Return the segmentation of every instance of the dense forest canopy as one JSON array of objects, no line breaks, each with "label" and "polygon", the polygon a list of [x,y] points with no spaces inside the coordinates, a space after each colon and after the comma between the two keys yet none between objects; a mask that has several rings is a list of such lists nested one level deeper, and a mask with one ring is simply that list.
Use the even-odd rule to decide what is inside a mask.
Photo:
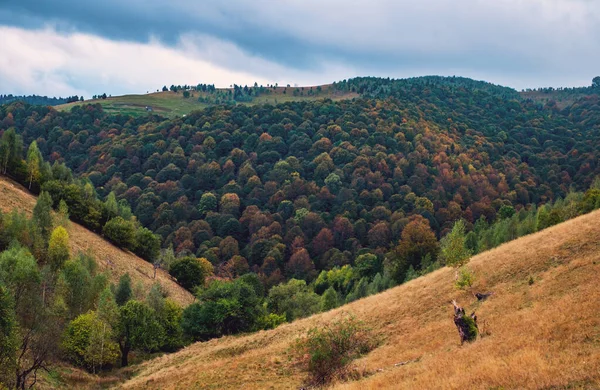
[{"label": "dense forest canopy", "polygon": [[[570,189],[585,189],[600,172],[596,142],[600,133],[599,96],[585,97],[562,111],[552,103],[544,104],[522,98],[512,89],[462,78],[427,77],[404,80],[358,78],[336,83],[334,88],[359,92],[362,98],[338,102],[321,100],[257,106],[219,105],[170,121],[154,114],[138,118],[104,113],[99,105],[75,107],[69,113],[18,103],[0,107],[0,133],[14,127],[27,144],[35,140],[45,160],[63,162],[77,174],[90,180],[103,200],[112,193],[118,201],[126,201],[141,224],[162,237],[164,247],[173,246],[175,252],[207,258],[223,274],[239,263],[271,279],[271,286],[286,278],[313,280],[318,271],[355,263],[356,257],[369,252],[381,258],[399,242],[406,227],[416,219],[439,238],[459,219],[466,220],[469,230],[481,216],[493,223],[502,207],[521,208],[566,196]],[[422,267],[417,258],[415,268]]]},{"label": "dense forest canopy", "polygon": [[[19,102],[0,106],[0,174],[10,176],[40,196],[30,218],[21,209],[0,215],[0,385],[25,389],[37,383],[37,373],[59,359],[94,373],[128,365],[132,352],[136,359],[156,352],[172,352],[190,343],[236,333],[267,329],[371,295],[443,266],[463,267],[472,255],[600,208],[600,185],[597,140],[600,135],[600,95],[585,95],[561,110],[553,100],[546,103],[523,98],[511,89],[460,78],[427,77],[407,80],[360,78],[335,83],[332,88],[361,94],[360,98],[336,102],[326,99],[271,105],[217,105],[174,120],[150,114],[144,117],[106,114],[99,104],[73,107],[70,113]],[[158,282],[147,292],[126,273],[114,284],[109,283],[109,271],[100,272],[93,253],[70,253],[69,220],[76,221],[169,272],[182,287],[194,292],[197,300],[185,308],[177,305]],[[465,266],[457,271],[457,288],[470,285],[473,277]]]}]

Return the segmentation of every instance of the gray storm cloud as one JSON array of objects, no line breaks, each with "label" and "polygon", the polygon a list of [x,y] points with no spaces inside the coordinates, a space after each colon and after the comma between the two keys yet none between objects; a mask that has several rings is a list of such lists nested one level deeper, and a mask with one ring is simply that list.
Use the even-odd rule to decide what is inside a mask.
[{"label": "gray storm cloud", "polygon": [[599,2],[582,0],[498,0],[493,2],[482,0],[366,1],[313,0],[269,1],[203,1],[183,0],[165,1],[149,0],[87,2],[64,0],[45,2],[30,0],[11,1],[0,3],[0,25],[11,26],[23,31],[35,31],[46,28],[66,38],[81,33],[122,44],[135,43],[141,46],[160,44],[162,48],[184,51],[192,57],[233,73],[250,73],[255,79],[303,81],[314,77],[315,81],[325,75],[338,79],[356,75],[372,75],[403,77],[434,73],[448,75],[455,74],[484,79],[518,88],[552,85],[586,85],[599,70],[600,56],[600,8]]}]

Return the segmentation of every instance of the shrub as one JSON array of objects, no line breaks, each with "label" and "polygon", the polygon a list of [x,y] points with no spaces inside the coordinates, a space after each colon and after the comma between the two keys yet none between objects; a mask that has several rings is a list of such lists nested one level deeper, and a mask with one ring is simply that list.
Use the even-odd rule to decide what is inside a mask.
[{"label": "shrub", "polygon": [[472,342],[476,340],[479,333],[478,328],[473,318],[469,316],[464,316],[463,319],[467,326],[467,333],[465,336],[465,340],[468,342]]},{"label": "shrub", "polygon": [[103,233],[106,238],[121,248],[134,249],[136,241],[135,242],[136,228],[134,222],[125,220],[121,217],[117,217],[108,221],[104,226]]},{"label": "shrub", "polygon": [[204,284],[207,273],[206,268],[203,267],[203,263],[198,259],[191,257],[185,257],[175,261],[171,266],[169,272],[177,281],[182,286],[192,292],[197,286],[201,286]]},{"label": "shrub", "polygon": [[286,283],[282,283],[274,287],[269,291],[267,299],[267,308],[269,312],[275,313],[281,315],[285,315],[287,320],[291,322],[296,319],[306,317],[320,311],[320,297],[309,288],[304,280],[291,279]]},{"label": "shrub", "polygon": [[273,329],[286,322],[286,318],[285,314],[279,315],[274,313],[270,313],[266,315],[259,318],[256,325],[256,330],[264,330]]},{"label": "shrub", "polygon": [[470,288],[473,284],[475,278],[473,274],[468,268],[464,267],[463,267],[459,269],[456,281],[455,282],[455,287],[459,289],[463,289]]},{"label": "shrub", "polygon": [[316,385],[326,384],[344,375],[350,362],[369,352],[379,344],[378,338],[374,337],[371,330],[362,322],[351,316],[347,316],[324,326],[317,327],[310,329],[305,337],[297,340],[293,347],[294,353],[300,365],[309,372],[309,380],[311,384]]}]

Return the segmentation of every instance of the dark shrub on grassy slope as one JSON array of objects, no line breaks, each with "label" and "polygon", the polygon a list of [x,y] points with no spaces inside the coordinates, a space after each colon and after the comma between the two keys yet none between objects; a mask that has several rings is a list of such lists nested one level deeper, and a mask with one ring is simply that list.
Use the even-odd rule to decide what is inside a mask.
[{"label": "dark shrub on grassy slope", "polygon": [[380,341],[364,323],[351,316],[345,316],[325,326],[320,326],[310,329],[305,337],[297,340],[293,348],[296,357],[300,365],[309,372],[309,380],[311,384],[316,385],[326,384],[337,378],[345,376],[349,364],[354,360],[376,348]]},{"label": "dark shrub on grassy slope", "polygon": [[183,287],[191,291],[198,286],[203,285],[206,277],[206,275],[200,263],[196,258],[190,257],[186,257],[179,259],[172,264],[169,271],[172,276],[177,279],[177,282]]}]

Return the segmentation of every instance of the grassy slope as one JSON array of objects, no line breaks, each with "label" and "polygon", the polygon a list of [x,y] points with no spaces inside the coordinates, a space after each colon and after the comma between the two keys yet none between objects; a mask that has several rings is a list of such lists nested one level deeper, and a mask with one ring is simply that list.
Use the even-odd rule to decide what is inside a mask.
[{"label": "grassy slope", "polygon": [[[110,113],[118,113],[136,115],[143,115],[147,114],[145,107],[151,105],[154,113],[169,117],[175,117],[184,115],[196,110],[203,109],[209,105],[197,101],[199,93],[192,90],[193,97],[184,100],[182,93],[166,92],[158,92],[141,95],[126,95],[107,98],[106,100],[99,99],[82,102],[64,104],[54,107],[60,111],[64,111],[69,110],[76,105],[100,103],[103,106],[104,110]],[[330,85],[324,85],[319,95],[313,96],[293,96],[294,87],[287,88],[279,87],[271,90],[271,94],[264,94],[253,100],[250,104],[274,104],[292,101],[314,100],[326,98],[330,98],[334,100],[349,99],[359,96],[354,93],[342,93],[332,90]],[[304,87],[306,92],[310,87]]]},{"label": "grassy slope", "polygon": [[556,102],[558,108],[563,109],[571,105],[577,101],[577,100],[590,95],[583,93],[574,93],[567,91],[554,91],[550,92],[532,91],[526,92],[520,92],[520,96],[524,99],[531,99],[540,103],[545,104],[551,101]]},{"label": "grassy slope", "polygon": [[[174,282],[164,270],[157,270],[157,279],[153,279],[153,266],[149,263],[129,252],[121,250],[108,242],[98,235],[71,221],[69,229],[71,249],[72,253],[90,251],[97,261],[101,270],[108,270],[111,282],[117,283],[120,276],[128,272],[132,278],[133,284],[141,282],[147,292],[157,280],[166,289],[170,297],[185,307],[193,301],[193,296]],[[37,199],[18,184],[0,175],[0,211],[9,212],[14,208],[24,211],[31,215]]]},{"label": "grassy slope", "polygon": [[[261,388],[298,389],[302,384],[304,375],[288,361],[290,344],[310,327],[326,323],[343,312],[353,313],[385,338],[384,344],[357,362],[355,366],[372,374],[359,381],[335,384],[334,388],[347,389],[490,389],[541,388],[545,389],[600,388],[600,232],[600,210],[532,235],[528,236],[476,256],[469,263],[477,278],[472,291],[493,291],[494,295],[481,304],[470,293],[456,290],[453,286],[455,270],[445,268],[380,294],[363,299],[333,311],[281,326],[276,329],[243,336],[227,337],[193,345],[177,353],[160,357],[142,364],[137,375],[122,386],[126,388],[195,388],[218,389]],[[491,333],[472,344],[461,346],[452,319],[451,299],[455,299],[469,311],[476,310],[480,324]],[[413,359],[418,361],[395,367],[396,363]],[[535,278],[532,286],[528,284],[529,277]]]}]

